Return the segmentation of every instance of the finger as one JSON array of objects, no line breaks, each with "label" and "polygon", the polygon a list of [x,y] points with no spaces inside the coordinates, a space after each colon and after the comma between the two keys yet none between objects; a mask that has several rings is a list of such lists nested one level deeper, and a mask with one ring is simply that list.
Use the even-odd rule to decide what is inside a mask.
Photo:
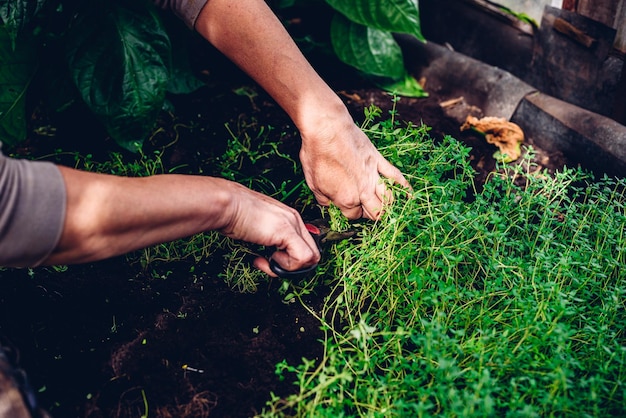
[{"label": "finger", "polygon": [[383,207],[392,204],[394,200],[393,192],[391,188],[382,180],[377,184],[375,189],[376,195],[382,204]]},{"label": "finger", "polygon": [[363,217],[363,207],[360,205],[353,207],[342,207],[338,205],[337,205],[340,209],[343,215],[347,218],[351,220],[359,219]]},{"label": "finger", "polygon": [[369,193],[363,193],[361,197],[361,202],[363,213],[367,218],[374,220],[379,220],[384,209],[384,206],[390,204],[393,199],[393,195],[392,191],[380,177]]},{"label": "finger", "polygon": [[317,264],[321,257],[319,250],[315,241],[307,229],[303,222],[299,222],[299,227],[296,234],[292,234],[290,239],[284,242],[278,251],[274,252],[271,257],[279,266],[285,270],[290,271],[300,270]]},{"label": "finger", "polygon": [[381,210],[370,210],[366,208],[363,208],[363,217],[370,219],[375,221],[380,219],[382,212]]},{"label": "finger", "polygon": [[301,222],[300,231],[301,237],[303,237],[305,242],[308,246],[312,254],[312,258],[309,260],[314,263],[318,263],[321,258],[320,248],[319,248],[317,243],[313,237],[311,232],[306,227],[303,222]]},{"label": "finger", "polygon": [[276,251],[271,255],[270,260],[270,269],[272,269],[271,262],[275,264],[273,272],[274,272],[280,275],[282,274],[280,270],[282,270],[287,273],[292,272],[297,272],[302,270],[306,270],[318,264],[311,259],[306,262],[303,262],[298,260],[294,260],[294,258],[289,256],[286,252],[282,251]]},{"label": "finger", "polygon": [[323,206],[329,206],[331,202],[331,199],[330,199],[325,195],[317,191],[313,190],[314,195],[318,204],[322,205]]},{"label": "finger", "polygon": [[382,212],[383,203],[374,192],[373,196],[364,199],[362,203],[362,209],[363,215],[367,218],[372,220],[376,220],[380,219],[380,216]]},{"label": "finger", "polygon": [[400,185],[409,189],[412,189],[410,183],[406,179],[400,170],[387,161],[383,159],[383,161],[379,163],[378,168],[379,173],[385,177]]},{"label": "finger", "polygon": [[268,275],[272,277],[278,277],[271,269],[269,263],[269,262],[266,258],[262,257],[256,257],[253,262],[253,266],[258,269],[262,271]]}]

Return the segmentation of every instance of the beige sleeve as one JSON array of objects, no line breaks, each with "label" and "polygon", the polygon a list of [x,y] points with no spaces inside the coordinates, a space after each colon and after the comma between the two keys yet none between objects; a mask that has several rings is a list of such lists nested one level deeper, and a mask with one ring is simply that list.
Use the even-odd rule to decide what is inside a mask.
[{"label": "beige sleeve", "polygon": [[170,10],[184,22],[190,29],[194,29],[195,23],[200,12],[208,0],[152,0],[160,9]]},{"label": "beige sleeve", "polygon": [[58,243],[64,226],[66,206],[66,192],[64,180],[59,170],[54,164],[47,162],[37,162],[8,158],[0,153],[0,266],[13,267],[35,267],[47,259]]}]

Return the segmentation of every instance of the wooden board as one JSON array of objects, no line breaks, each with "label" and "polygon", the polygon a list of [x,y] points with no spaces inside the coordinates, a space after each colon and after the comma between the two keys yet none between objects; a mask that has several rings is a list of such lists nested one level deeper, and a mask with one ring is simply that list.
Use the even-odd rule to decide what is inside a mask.
[{"label": "wooden board", "polygon": [[577,11],[580,14],[602,23],[608,26],[615,28],[615,20],[620,1],[610,0],[578,0]]},{"label": "wooden board", "polygon": [[616,90],[622,70],[623,62],[611,53],[616,31],[611,27],[576,13],[552,7],[546,7],[540,28],[536,35],[531,73],[535,78],[530,82],[543,92],[589,110],[608,116],[612,116]]},{"label": "wooden board", "polygon": [[615,44],[615,48],[625,54],[626,54],[626,0],[621,0],[620,5],[617,11],[615,23],[615,27],[617,30],[617,32]]},{"label": "wooden board", "polygon": [[617,34],[615,40],[614,48],[624,54],[626,54],[626,0],[563,0],[561,9],[565,10],[575,12],[583,16],[593,19],[617,30]]}]

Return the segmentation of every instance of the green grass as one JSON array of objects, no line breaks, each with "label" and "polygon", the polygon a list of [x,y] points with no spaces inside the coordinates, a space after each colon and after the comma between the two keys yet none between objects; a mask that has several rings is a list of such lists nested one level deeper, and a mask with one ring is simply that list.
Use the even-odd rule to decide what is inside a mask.
[{"label": "green grass", "polygon": [[[408,174],[414,189],[409,199],[400,190],[380,221],[363,227],[360,241],[340,243],[327,268],[335,286],[319,318],[324,334],[324,356],[316,360],[304,359],[300,365],[278,364],[276,373],[296,379],[295,395],[271,400],[262,416],[364,416],[373,417],[466,416],[620,416],[626,414],[626,270],[626,182],[622,179],[595,179],[580,170],[566,169],[553,176],[521,169],[532,166],[531,162],[511,168],[501,167],[505,175],[494,175],[480,193],[474,190],[467,148],[450,137],[438,145],[429,138],[426,127],[402,127],[390,121],[365,129],[385,155]],[[513,185],[512,177],[525,178],[524,187]]]}]

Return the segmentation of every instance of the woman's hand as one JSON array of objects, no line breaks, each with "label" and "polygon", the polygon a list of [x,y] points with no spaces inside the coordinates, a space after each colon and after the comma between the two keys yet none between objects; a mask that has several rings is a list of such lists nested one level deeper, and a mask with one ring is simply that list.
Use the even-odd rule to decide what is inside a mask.
[{"label": "woman's hand", "polygon": [[[59,167],[65,183],[67,202],[63,230],[56,248],[44,264],[72,264],[104,259],[156,244],[190,236],[194,234],[211,230],[216,230],[230,237],[280,249],[272,256],[284,270],[296,270],[316,264],[321,256],[315,243],[297,212],[276,200],[231,181],[211,177],[171,174],[132,178],[86,172],[64,167]],[[255,261],[255,266],[273,277],[267,259],[260,258]]]},{"label": "woman's hand", "polygon": [[302,129],[302,145],[300,156],[307,183],[313,191],[318,202],[323,205],[327,205],[331,202],[338,206],[347,218],[352,219],[363,217],[371,219],[378,219],[385,205],[392,201],[392,193],[385,185],[380,175],[410,190],[410,185],[399,170],[385,159],[366,136],[348,116],[343,121],[316,129],[307,134]]},{"label": "woman's hand", "polygon": [[[227,236],[249,242],[279,249],[271,257],[285,270],[298,270],[318,263],[320,259],[319,251],[315,242],[306,228],[298,212],[274,199],[234,183],[229,184],[230,204],[225,213],[225,226],[217,230]],[[254,266],[271,276],[276,276],[270,269],[268,260],[262,257],[257,257],[254,262]]]},{"label": "woman's hand", "polygon": [[381,175],[405,187],[410,186],[400,171],[384,159],[361,130],[355,124],[343,102],[316,72],[300,51],[282,24],[263,0],[211,0],[206,3],[195,24],[195,29],[206,39],[235,63],[262,86],[288,114],[300,131],[303,141],[300,155],[307,182],[320,204],[328,205],[332,200],[348,218],[368,217],[376,220],[380,215],[385,200],[392,196],[380,179]]}]

